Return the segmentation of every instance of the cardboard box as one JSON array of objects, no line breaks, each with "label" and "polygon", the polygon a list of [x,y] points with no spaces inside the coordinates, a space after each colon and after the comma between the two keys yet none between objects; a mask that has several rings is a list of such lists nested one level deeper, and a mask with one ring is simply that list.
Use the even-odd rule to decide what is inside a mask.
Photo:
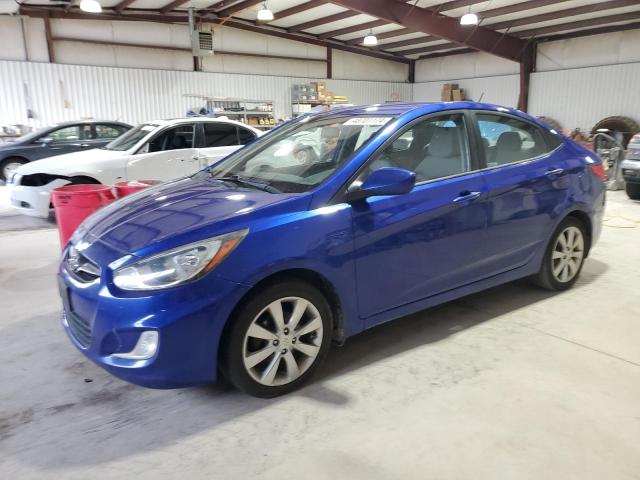
[{"label": "cardboard box", "polygon": [[452,91],[452,97],[453,101],[459,101],[463,100],[463,91],[459,89],[456,89]]}]

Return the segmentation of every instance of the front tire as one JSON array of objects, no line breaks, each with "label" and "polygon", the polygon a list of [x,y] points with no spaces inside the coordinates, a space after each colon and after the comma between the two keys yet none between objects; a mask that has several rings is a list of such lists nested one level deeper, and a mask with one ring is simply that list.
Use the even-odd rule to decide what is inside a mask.
[{"label": "front tire", "polygon": [[576,282],[583,266],[586,254],[587,240],[586,230],[583,222],[574,217],[566,217],[555,230],[547,247],[541,269],[532,279],[536,284],[548,290],[559,291],[568,289]]},{"label": "front tire", "polygon": [[626,193],[630,199],[635,200],[640,200],[640,184],[636,183],[631,183],[627,182],[625,185],[625,189]]},{"label": "front tire", "polygon": [[333,320],[330,307],[322,293],[309,284],[297,281],[286,281],[266,288],[250,299],[234,316],[231,327],[223,339],[221,361],[221,366],[224,374],[236,388],[256,397],[269,398],[281,395],[296,389],[310,378],[325,358],[330,346]]},{"label": "front tire", "polygon": [[21,166],[29,162],[27,159],[19,157],[10,157],[5,159],[0,162],[0,180],[7,182],[10,176]]}]

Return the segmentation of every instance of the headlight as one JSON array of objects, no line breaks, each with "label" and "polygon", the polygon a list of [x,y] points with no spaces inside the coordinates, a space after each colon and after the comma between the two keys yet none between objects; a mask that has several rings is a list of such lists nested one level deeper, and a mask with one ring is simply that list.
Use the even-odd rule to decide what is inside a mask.
[{"label": "headlight", "polygon": [[212,270],[233,250],[248,233],[248,229],[242,230],[186,245],[141,260],[131,265],[116,269],[113,276],[115,286],[125,290],[153,290],[173,287],[194,279]]}]

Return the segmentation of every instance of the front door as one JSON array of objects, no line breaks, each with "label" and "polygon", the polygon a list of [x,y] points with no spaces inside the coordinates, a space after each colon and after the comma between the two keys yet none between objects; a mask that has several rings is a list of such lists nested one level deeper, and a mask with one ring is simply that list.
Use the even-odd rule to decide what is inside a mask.
[{"label": "front door", "polygon": [[166,128],[158,133],[144,145],[140,149],[137,153],[131,156],[127,162],[126,170],[127,180],[142,180],[146,179],[167,181],[195,173],[200,167],[197,149],[193,148],[194,142],[194,123],[188,123]]},{"label": "front door", "polygon": [[480,279],[482,275],[479,248],[486,223],[486,215],[483,200],[485,184],[477,162],[469,147],[467,122],[462,112],[428,117],[413,124],[381,152],[372,158],[357,181],[362,181],[371,171],[385,167],[404,168],[415,172],[417,184],[411,192],[405,195],[372,197],[352,205],[356,272],[359,312],[365,318],[453,289]]}]

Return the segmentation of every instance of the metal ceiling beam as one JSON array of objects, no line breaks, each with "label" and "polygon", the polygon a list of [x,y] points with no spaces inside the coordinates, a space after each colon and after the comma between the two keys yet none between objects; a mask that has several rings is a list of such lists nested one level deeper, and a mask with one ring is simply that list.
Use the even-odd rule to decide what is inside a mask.
[{"label": "metal ceiling beam", "polygon": [[289,27],[288,30],[292,32],[302,31],[326,24],[338,21],[349,18],[360,14],[357,12],[348,11],[344,11],[335,14],[324,17],[319,18],[306,22]]},{"label": "metal ceiling beam", "polygon": [[614,0],[604,2],[550,12],[547,13],[494,23],[486,26],[492,29],[497,30],[527,25],[564,18],[608,10],[613,9],[639,5],[638,0]]},{"label": "metal ceiling beam", "polygon": [[[570,0],[529,0],[520,3],[478,12],[481,22],[488,18],[490,18],[533,9],[565,2]],[[431,10],[439,13],[448,10],[454,9],[464,5],[459,5],[458,2],[447,2],[447,3],[432,7]],[[430,41],[431,39],[416,41],[412,41],[416,39],[402,41],[404,42],[396,47],[414,45]],[[416,32],[408,29],[407,31],[398,30],[384,38],[390,38]],[[348,41],[349,44],[358,44],[363,42],[363,37]],[[386,44],[382,44],[378,48],[397,48]]]},{"label": "metal ceiling beam", "polygon": [[290,8],[279,11],[274,13],[274,20],[278,20],[300,13],[305,12],[311,9],[330,3],[328,0],[312,0],[302,4],[294,6]]},{"label": "metal ceiling beam", "polygon": [[136,0],[122,0],[112,8],[119,13],[126,8]]},{"label": "metal ceiling beam", "polygon": [[[413,33],[418,33],[416,30],[408,28],[402,28],[376,35],[379,40],[390,38]],[[359,37],[359,38],[348,40],[346,44],[353,45],[362,44],[364,37]]]},{"label": "metal ceiling beam", "polygon": [[382,20],[376,20],[370,22],[356,25],[344,28],[323,33],[318,36],[321,38],[331,38],[357,32],[363,30],[369,30],[380,26],[389,25],[388,21]]},{"label": "metal ceiling beam", "polygon": [[221,17],[225,18],[253,7],[263,2],[263,0],[246,0],[221,10],[217,11],[217,14]]},{"label": "metal ceiling beam", "polygon": [[[300,33],[292,33],[279,28],[263,25],[256,25],[247,21],[229,19],[223,24],[228,27],[283,38],[294,41],[326,47],[357,54],[408,64],[411,60],[390,53],[369,51],[369,49],[347,45],[343,42],[328,40],[323,40],[311,35]],[[95,19],[123,21],[140,21],[164,23],[174,23],[183,24],[189,22],[186,13],[163,15],[155,13],[130,13],[124,12],[120,15],[103,12],[100,16],[79,11],[73,11],[67,12],[61,9],[52,7],[34,7],[22,5],[19,10],[21,15],[40,18],[48,16],[52,18],[79,19]],[[198,20],[205,22],[217,24],[221,23],[225,20],[213,14],[198,15]]]},{"label": "metal ceiling beam", "polygon": [[400,1],[372,0],[331,0],[335,4],[394,23],[468,47],[514,61],[520,61],[527,43],[521,39],[507,34],[502,34],[481,26],[470,29],[460,25],[458,20],[453,18],[436,14],[431,10],[413,6]]},{"label": "metal ceiling beam", "polygon": [[511,34],[520,37],[533,37],[546,34],[594,26],[604,25],[612,23],[628,21],[640,19],[640,9],[639,11],[607,16],[584,20],[570,22],[549,26],[514,32]]},{"label": "metal ceiling beam", "polygon": [[175,8],[188,2],[188,0],[174,0],[160,8],[160,12],[164,14],[165,14],[175,9]]},{"label": "metal ceiling beam", "polygon": [[[504,21],[484,25],[487,27],[496,30],[534,24],[553,20],[617,8],[638,5],[638,0],[614,0],[601,3],[550,12],[542,14]],[[437,38],[427,36],[420,38],[385,44],[380,45],[380,48],[387,50],[400,47],[426,43],[437,40]],[[398,50],[397,53],[404,54],[409,54],[404,50]],[[488,17],[483,15],[483,19]]]},{"label": "metal ceiling beam", "polygon": [[640,22],[633,23],[620,25],[613,25],[578,31],[553,35],[536,39],[538,44],[546,42],[555,41],[566,39],[575,38],[600,34],[621,32],[624,31],[640,29]]},{"label": "metal ceiling beam", "polygon": [[[629,21],[640,19],[640,10],[638,11],[578,21],[569,22],[548,26],[513,32],[511,34],[518,37],[532,39],[538,36],[570,30],[574,30],[594,26],[605,25],[618,22]],[[456,48],[456,43],[447,43],[442,44],[398,52],[404,55],[412,55]],[[612,31],[616,31],[625,29],[626,25],[618,25],[618,30],[614,29],[615,26],[611,26]],[[575,36],[579,36],[577,32],[570,32],[576,34]],[[420,59],[424,58],[421,55]]]}]

